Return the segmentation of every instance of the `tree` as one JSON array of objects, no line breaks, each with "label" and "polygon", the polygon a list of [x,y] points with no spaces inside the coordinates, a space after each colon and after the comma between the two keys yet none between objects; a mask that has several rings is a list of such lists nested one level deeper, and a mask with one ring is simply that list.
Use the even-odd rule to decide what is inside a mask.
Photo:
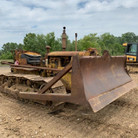
[{"label": "tree", "polygon": [[46,52],[46,45],[49,45],[51,47],[51,51],[55,51],[59,50],[60,41],[58,38],[56,41],[54,32],[50,32],[52,33],[48,33],[47,35],[39,34],[37,35],[33,33],[26,34],[25,38],[24,39],[24,50],[26,50],[40,53],[43,57],[44,56]]},{"label": "tree", "polygon": [[78,50],[86,50],[91,47],[93,48],[97,48],[100,52],[101,49],[99,43],[98,44],[99,37],[97,37],[97,34],[91,34],[84,36],[82,39],[78,40]]},{"label": "tree", "polygon": [[99,41],[98,41],[101,47],[102,53],[104,50],[108,50],[111,55],[119,55],[117,54],[121,55],[125,53],[122,52],[124,52],[123,47],[119,42],[120,42],[120,38],[119,37],[115,37],[115,36],[109,33],[105,33],[101,35]]},{"label": "tree", "polygon": [[23,41],[24,43],[24,47],[23,48],[24,50],[33,51],[37,52],[37,47],[38,49],[37,42],[37,38],[35,33],[28,33],[30,34],[26,34],[26,36],[25,36]]},{"label": "tree", "polygon": [[122,34],[122,43],[127,43],[125,42],[129,43],[138,42],[138,37],[134,34],[136,33],[130,32],[126,32],[128,33]]},{"label": "tree", "polygon": [[[51,51],[61,51],[62,49],[62,37],[56,39],[55,36],[54,32],[53,32],[46,34],[47,35],[41,34],[29,33],[24,37],[23,44],[19,44],[10,42],[7,43],[2,46],[2,50],[0,50],[0,58],[6,59],[13,58],[11,51],[13,51],[16,49],[21,49],[29,51],[37,52],[44,56],[46,52],[46,45],[49,45],[51,48],[50,52]],[[97,49],[100,55],[104,50],[108,50],[111,55],[123,55],[124,53],[124,48],[122,45],[122,43],[127,42],[138,42],[138,36],[136,35],[132,32],[128,32],[124,34],[123,33],[121,37],[117,37],[109,33],[105,33],[99,36],[98,37],[96,33],[92,34],[89,34],[83,37],[82,39],[78,40],[78,45],[77,43],[78,49],[78,51],[82,51],[86,50],[91,47]],[[70,42],[68,35],[67,37],[67,50],[70,51],[74,51],[75,49],[75,41]]]},{"label": "tree", "polygon": [[18,48],[18,44],[16,43],[11,43],[13,42],[9,43],[9,42],[5,44],[2,46],[2,51],[6,53],[6,52],[11,51],[12,51]]},{"label": "tree", "polygon": [[51,46],[51,51],[57,51],[61,50],[61,44],[62,46],[61,41],[61,39],[57,39],[56,41],[54,32],[50,32],[52,33],[47,34],[45,38],[46,38],[46,44],[50,46]]},{"label": "tree", "polygon": [[12,59],[13,58],[13,54],[12,54],[14,50],[15,52],[15,49],[22,49],[23,45],[22,44],[12,43],[14,42],[9,43],[9,42],[5,44],[2,46],[1,54],[0,52],[0,58],[3,59]]}]

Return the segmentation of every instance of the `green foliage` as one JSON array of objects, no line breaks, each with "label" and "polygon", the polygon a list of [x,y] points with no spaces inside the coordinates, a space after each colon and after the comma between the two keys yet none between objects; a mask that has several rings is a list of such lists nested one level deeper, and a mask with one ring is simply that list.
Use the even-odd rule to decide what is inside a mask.
[{"label": "green foliage", "polygon": [[5,44],[4,44],[2,48],[2,51],[6,53],[8,51],[12,51],[18,48],[18,44],[16,43],[11,43],[13,42],[9,43],[9,42]]},{"label": "green foliage", "polygon": [[23,49],[29,51],[37,52],[42,54],[43,55],[44,55],[46,43],[46,40],[44,35],[37,35],[33,33],[29,33],[28,35],[27,33],[23,41],[24,43]]},{"label": "green foliage", "polygon": [[138,42],[138,36],[137,36],[132,32],[128,32],[124,34],[122,34],[122,43],[128,42],[126,43]]},{"label": "green foliage", "polygon": [[46,44],[50,46],[51,47],[51,51],[57,51],[61,50],[61,44],[62,46],[61,39],[57,39],[56,41],[54,32],[51,33],[47,34],[46,37]]},{"label": "green foliage", "polygon": [[90,47],[95,48],[97,49],[100,55],[102,54],[104,50],[108,50],[111,55],[123,55],[124,53],[124,49],[120,42],[120,38],[110,34],[111,33],[106,33],[102,34],[102,35],[98,37],[97,34],[90,34],[86,36],[78,41],[78,49],[81,50],[86,50]]},{"label": "green foliage", "polygon": [[75,49],[75,43],[70,41],[68,35],[67,36],[67,46],[66,50],[69,51],[74,51]]},{"label": "green foliage", "polygon": [[13,57],[12,53],[8,51],[4,53],[3,52],[0,56],[0,59],[12,59]]},{"label": "green foliage", "polygon": [[61,45],[60,39],[57,39],[56,41],[54,32],[52,32],[46,35],[41,34],[37,34],[37,35],[33,33],[26,34],[26,35],[23,41],[24,43],[23,49],[25,50],[37,52],[41,54],[43,56],[45,55],[46,51],[46,45],[49,45],[51,47],[51,51],[56,51],[60,49]]},{"label": "green foliage", "polygon": [[[77,44],[78,48],[78,51],[82,51],[86,50],[91,47],[94,48],[96,48],[98,50],[99,54],[102,54],[104,50],[108,50],[111,55],[124,55],[124,48],[122,45],[122,43],[127,42],[138,42],[138,36],[136,35],[132,32],[123,33],[121,37],[117,37],[109,33],[105,33],[99,36],[98,37],[96,33],[92,34],[85,35],[82,39],[78,40]],[[51,48],[50,52],[51,51],[61,51],[62,49],[62,37],[58,38],[55,38],[55,36],[54,32],[53,32],[46,34],[47,35],[41,34],[29,33],[24,37],[23,44],[11,43],[7,43],[3,45],[2,50],[0,50],[0,59],[9,59],[13,58],[12,52],[10,51],[14,51],[16,49],[22,49],[24,50],[37,52],[44,56],[46,52],[46,47],[48,44]],[[74,51],[75,49],[75,41],[70,42],[68,35],[67,38],[67,51]]]},{"label": "green foliage", "polygon": [[111,33],[105,33],[101,35],[99,41],[99,42],[101,49],[102,54],[105,49],[108,50],[111,55],[123,55],[124,54],[124,50],[123,46],[118,42],[120,41],[119,38],[115,37],[116,36],[109,34]]},{"label": "green foliage", "polygon": [[99,41],[99,37],[97,37],[97,34],[90,34],[85,36],[83,37],[85,38],[80,39],[78,42],[78,50],[86,50],[91,47],[94,48],[96,48],[99,52],[100,55],[101,53],[101,48],[98,42]]},{"label": "green foliage", "polygon": [[22,44],[12,43],[13,42],[9,43],[9,42],[5,44],[4,44],[1,51],[0,52],[0,59],[12,59],[13,57],[13,56],[12,52],[16,49],[22,49],[23,45]]}]

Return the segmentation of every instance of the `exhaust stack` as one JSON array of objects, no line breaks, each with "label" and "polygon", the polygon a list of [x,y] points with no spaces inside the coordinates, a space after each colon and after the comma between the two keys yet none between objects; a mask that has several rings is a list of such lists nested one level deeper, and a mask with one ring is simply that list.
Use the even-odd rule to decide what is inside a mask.
[{"label": "exhaust stack", "polygon": [[62,40],[62,50],[65,51],[66,49],[66,40],[67,42],[66,38],[67,40],[66,35],[66,27],[63,27]]},{"label": "exhaust stack", "polygon": [[46,48],[46,52],[47,54],[51,51],[50,50],[51,47],[47,45]]},{"label": "exhaust stack", "polygon": [[75,33],[75,51],[77,51],[77,33]]}]

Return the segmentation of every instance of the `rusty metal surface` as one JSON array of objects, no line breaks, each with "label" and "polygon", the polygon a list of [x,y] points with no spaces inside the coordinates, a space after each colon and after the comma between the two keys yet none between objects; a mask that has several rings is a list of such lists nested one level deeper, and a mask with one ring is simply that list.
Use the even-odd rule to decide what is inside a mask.
[{"label": "rusty metal surface", "polygon": [[37,66],[33,66],[27,65],[20,65],[8,64],[12,67],[11,68],[15,67],[21,69],[28,68],[42,70],[48,70],[57,71],[57,72],[61,71],[61,69],[53,68],[43,67],[39,66],[41,67]]},{"label": "rusty metal surface", "polygon": [[[35,64],[33,65],[37,64],[41,65],[40,64],[39,62],[35,62],[37,61],[36,58],[39,59],[41,58],[41,55],[39,53],[35,52],[20,50],[15,50],[14,54],[13,52],[14,56],[14,62],[17,61],[18,61],[18,63],[23,65],[30,64]],[[31,55],[33,58],[30,58]]]},{"label": "rusty metal surface", "polygon": [[138,63],[127,63],[127,65],[134,66],[138,66]]},{"label": "rusty metal surface", "polygon": [[[10,78],[10,77],[19,78],[19,79],[22,78],[36,82],[42,82],[46,83],[50,82],[53,78],[54,77],[42,77],[38,75],[23,74],[14,74],[10,72],[8,73],[0,73],[0,76],[6,76]],[[51,87],[54,88],[55,88],[63,86],[63,84],[60,80]]]},{"label": "rusty metal surface", "polygon": [[72,66],[71,62],[70,64],[69,64],[61,71],[47,84],[46,83],[45,87],[42,88],[38,93],[42,94],[43,93],[44,93],[50,88],[58,81],[68,72],[71,70]]},{"label": "rusty metal surface", "polygon": [[124,57],[111,57],[110,59],[106,59],[99,57],[95,58],[91,57],[84,57],[80,59],[81,73],[82,71],[84,86],[85,84],[85,90],[87,91],[87,95],[90,96],[91,96],[91,92],[89,91],[93,91],[93,95],[92,96],[94,97],[98,95],[102,92],[106,92],[110,90],[120,86],[130,81],[131,81],[131,79],[129,75],[126,72],[124,67],[125,59]]},{"label": "rusty metal surface", "polygon": [[38,70],[33,68],[29,68],[17,67],[12,67],[12,69],[22,70],[29,71],[36,71]]},{"label": "rusty metal surface", "polygon": [[66,27],[63,27],[62,40],[62,50],[65,51],[66,50],[67,40],[66,31]]},{"label": "rusty metal surface", "polygon": [[[72,67],[72,74],[71,78],[72,84],[71,89],[71,93],[67,94],[47,93],[42,94],[38,93],[30,93],[20,92],[19,96],[22,98],[28,99],[39,100],[47,100],[58,101],[69,102],[82,105],[91,106],[91,107],[95,113],[96,112],[100,110],[110,103],[124,94],[128,92],[132,89],[136,87],[136,84],[133,82],[128,74],[125,69],[125,57],[122,56],[118,57],[110,57],[107,52],[101,57],[89,57],[91,56],[84,57],[80,57],[76,56],[73,58]],[[49,85],[47,84],[46,88]],[[67,72],[63,74],[65,75]],[[57,76],[54,77],[57,78]]]},{"label": "rusty metal surface", "polygon": [[106,56],[98,57],[92,58],[94,57],[81,57],[80,60],[80,64],[83,81],[84,87],[84,91],[87,99],[95,113],[110,103],[124,94],[129,91],[136,86],[134,82],[132,82],[132,80],[128,74],[125,69],[125,62],[126,58],[122,56],[115,57],[111,57],[107,55]]},{"label": "rusty metal surface", "polygon": [[40,54],[36,52],[24,51],[23,53],[27,55],[36,56],[42,57],[41,56]]},{"label": "rusty metal surface", "polygon": [[4,64],[2,65],[7,64],[5,65],[15,64],[13,62],[1,61],[1,64]]},{"label": "rusty metal surface", "polygon": [[135,87],[136,87],[136,83],[133,81],[130,82],[125,84],[120,87],[116,88],[104,93],[104,92],[93,98],[91,98],[88,100],[90,105],[91,105],[92,108],[94,112],[96,112],[100,110],[105,107],[105,106],[109,104],[123,95],[128,92]]},{"label": "rusty metal surface", "polygon": [[81,51],[59,51],[55,52],[51,52],[47,55],[50,56],[74,56],[78,54],[81,56],[85,55],[85,52]]},{"label": "rusty metal surface", "polygon": [[97,56],[98,54],[98,53],[97,49],[93,48],[88,48],[88,50],[86,51],[60,51],[52,52],[48,53],[48,56],[77,56],[75,55],[83,56],[87,56],[85,55],[89,56],[92,55]]},{"label": "rusty metal surface", "polygon": [[[43,94],[31,92],[32,93],[28,92],[30,93],[22,92],[20,92],[19,95],[20,98],[36,100],[49,100],[47,101],[51,100],[54,101],[67,102],[83,105],[87,105],[87,106],[89,105],[85,97],[85,95],[83,85],[82,76],[80,70],[79,62],[79,58],[78,57],[74,57],[72,63],[72,79],[71,77],[72,83],[72,89],[71,93],[64,94],[50,93],[45,93]],[[69,72],[71,66],[68,67],[66,72],[64,72],[64,75]],[[62,73],[62,72],[64,69],[60,72]],[[55,78],[58,76],[53,77]],[[44,86],[47,87],[47,85]]]},{"label": "rusty metal surface", "polygon": [[77,33],[75,33],[75,51],[77,51]]}]

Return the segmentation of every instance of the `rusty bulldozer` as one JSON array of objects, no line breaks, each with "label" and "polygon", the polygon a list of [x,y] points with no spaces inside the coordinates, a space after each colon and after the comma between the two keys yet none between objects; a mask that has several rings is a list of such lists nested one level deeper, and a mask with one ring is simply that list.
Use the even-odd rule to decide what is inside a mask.
[{"label": "rusty bulldozer", "polygon": [[[11,79],[9,87],[13,87],[18,81],[18,84],[22,84],[25,79],[25,87],[30,86],[38,89],[32,89],[29,91],[18,90],[14,90],[14,95],[19,98],[23,99],[27,99],[35,101],[40,101],[43,103],[47,101],[66,102],[77,104],[79,105],[90,106],[93,110],[95,112],[99,111],[107,105],[115,100],[132,89],[136,87],[136,85],[127,72],[126,67],[126,56],[110,56],[108,51],[104,51],[103,55],[99,56],[96,49],[90,49],[87,51],[78,52],[80,51],[65,51],[66,47],[66,39],[65,27],[62,34],[63,38],[63,46],[62,44],[63,51],[55,52],[47,52],[45,62],[45,67],[39,66],[20,65],[16,65],[10,64],[11,68],[16,66],[16,69],[24,68],[28,68],[35,69],[40,73],[38,74],[43,76],[41,81],[45,79],[50,79],[47,81],[43,81],[43,83],[37,82],[41,78],[35,75],[32,79],[22,77],[16,77],[19,75],[11,75],[10,79],[8,75],[0,75],[1,83],[1,88],[4,92],[5,87],[5,83]],[[60,90],[53,91],[53,88],[56,88],[61,85],[65,88],[63,92],[59,92]],[[60,83],[57,87],[57,84],[60,80]],[[47,51],[49,51],[49,47],[47,47]]]}]

